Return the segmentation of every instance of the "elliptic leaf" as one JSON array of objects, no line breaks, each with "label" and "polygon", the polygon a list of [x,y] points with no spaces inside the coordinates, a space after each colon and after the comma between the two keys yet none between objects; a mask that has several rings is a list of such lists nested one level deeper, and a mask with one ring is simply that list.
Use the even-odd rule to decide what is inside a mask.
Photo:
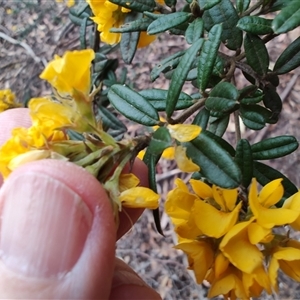
[{"label": "elliptic leaf", "polygon": [[282,109],[282,101],[280,97],[276,91],[276,88],[266,86],[263,91],[264,92],[263,97],[263,102],[266,108],[270,109],[272,113],[270,117],[267,121],[269,123],[276,123],[278,120],[280,113]]},{"label": "elliptic leaf", "polygon": [[279,137],[269,138],[261,141],[251,146],[252,151],[253,159],[257,160],[261,160],[272,159],[282,157],[287,155],[291,153],[297,149],[299,145],[295,137],[293,136],[277,136]]},{"label": "elliptic leaf", "polygon": [[149,35],[157,34],[165,31],[169,29],[177,26],[183,23],[184,23],[190,18],[191,14],[186,12],[174,12],[176,13],[167,14],[153,21],[148,27],[147,31]]},{"label": "elliptic leaf", "polygon": [[168,57],[163,60],[157,65],[153,68],[150,75],[151,81],[153,81],[158,78],[161,72],[166,72],[176,68],[182,56],[184,55],[185,51],[185,50],[181,51],[180,51]]},{"label": "elliptic leaf", "polygon": [[252,67],[252,69],[258,73],[258,74],[263,75],[267,73],[269,64],[269,57],[268,52],[264,43],[259,37],[254,35],[248,34],[247,33],[244,42],[245,51],[248,64]]},{"label": "elliptic leaf", "polygon": [[236,5],[238,13],[242,13],[247,10],[251,1],[252,0],[237,0],[236,3]]},{"label": "elliptic leaf", "polygon": [[138,123],[148,126],[153,126],[159,124],[159,116],[155,108],[144,98],[141,95],[127,87],[119,84],[115,84],[109,89],[108,96],[109,100],[116,110],[117,110],[129,119]]},{"label": "elliptic leaf", "polygon": [[199,2],[201,10],[207,10],[213,7],[221,2],[223,0],[199,0]]},{"label": "elliptic leaf", "polygon": [[203,47],[200,54],[198,65],[198,84],[201,91],[205,90],[209,82],[214,66],[217,56],[219,47],[221,42],[222,26],[221,24],[217,24],[212,27],[208,34],[208,39],[204,43]]},{"label": "elliptic leaf", "polygon": [[199,39],[187,50],[181,59],[179,63],[172,76],[172,78],[168,92],[166,103],[166,112],[168,117],[170,117],[174,111],[183,85],[185,81],[191,66],[198,52],[201,48],[203,43],[203,39]]},{"label": "elliptic leaf", "polygon": [[190,23],[185,33],[185,36],[187,43],[192,44],[200,38],[202,38],[201,37],[203,33],[203,21],[201,18],[197,18],[191,23]]},{"label": "elliptic leaf", "polygon": [[264,107],[257,105],[242,105],[241,103],[240,109],[240,113],[243,123],[249,128],[254,130],[258,130],[262,129],[267,121],[268,117],[266,117],[267,112],[268,112]]},{"label": "elliptic leaf", "polygon": [[205,108],[202,108],[195,117],[192,123],[192,124],[200,126],[202,129],[202,130],[206,129],[210,115],[209,111]]},{"label": "elliptic leaf", "polygon": [[110,31],[111,32],[119,33],[137,31],[146,31],[149,25],[149,24],[153,21],[148,18],[141,18],[134,21],[127,23],[125,23],[118,28],[111,28]]},{"label": "elliptic leaf", "polygon": [[241,139],[238,143],[236,148],[236,152],[235,161],[239,167],[241,171],[242,175],[242,185],[246,188],[248,187],[251,182],[253,175],[253,161],[251,147],[249,143],[246,139]]},{"label": "elliptic leaf", "polygon": [[257,179],[259,183],[263,186],[270,182],[271,181],[276,179],[281,178],[283,179],[282,184],[284,188],[284,194],[283,199],[276,204],[277,207],[281,207],[283,204],[285,199],[286,199],[294,194],[298,191],[297,187],[285,176],[277,170],[276,170],[271,167],[259,162],[254,162],[253,176]]},{"label": "elliptic leaf", "polygon": [[238,21],[237,26],[237,27],[246,32],[249,33],[257,35],[263,35],[273,33],[272,24],[272,20],[266,19],[260,17],[254,16],[245,16]]},{"label": "elliptic leaf", "polygon": [[156,6],[156,2],[153,0],[129,0],[131,1],[125,0],[111,0],[110,2],[124,7],[130,9],[134,11],[144,12],[145,11],[154,11],[154,9]]},{"label": "elliptic leaf", "polygon": [[238,108],[239,104],[237,100],[237,99],[239,95],[238,90],[231,84],[227,82],[221,82],[214,87],[205,103],[206,108],[212,112],[213,113],[215,112],[219,114],[219,113],[223,114],[229,112],[231,112]]},{"label": "elliptic leaf", "polygon": [[220,118],[210,117],[209,125],[209,129],[208,130],[217,136],[222,137],[226,130],[228,126],[229,120],[230,115],[229,114]]},{"label": "elliptic leaf", "polygon": [[[203,17],[205,29],[208,31],[216,24],[222,24],[223,28],[221,38],[222,42],[226,45],[226,47],[232,50],[235,50],[241,47],[242,43],[242,32],[236,25],[239,19],[238,15],[235,8],[230,0],[223,0],[216,5],[209,9],[204,11]],[[206,3],[212,2],[209,0],[202,1]]]},{"label": "elliptic leaf", "polygon": [[298,26],[300,25],[300,1],[298,0],[291,0],[288,5],[281,10],[281,12],[277,15],[273,21],[272,26],[274,33],[278,34],[285,33],[292,30]]},{"label": "elliptic leaf", "polygon": [[206,132],[202,132],[197,138],[190,142],[182,144],[187,150],[187,156],[192,159],[193,162],[200,166],[201,173],[212,183],[223,188],[236,188],[240,183],[241,179],[241,175],[240,171],[238,167],[231,156],[222,147],[206,134]]},{"label": "elliptic leaf", "polygon": [[296,68],[300,66],[300,37],[299,37],[287,47],[280,56],[276,62],[274,68],[274,72],[279,75],[287,73]]},{"label": "elliptic leaf", "polygon": [[[139,92],[143,97],[149,101],[154,108],[158,111],[165,111],[166,109],[166,102],[168,91],[169,90],[155,89],[146,89],[148,90],[143,90]],[[179,110],[184,109],[189,107],[197,101],[192,98],[187,94],[183,92],[180,92],[178,100],[176,105],[175,110]]]}]

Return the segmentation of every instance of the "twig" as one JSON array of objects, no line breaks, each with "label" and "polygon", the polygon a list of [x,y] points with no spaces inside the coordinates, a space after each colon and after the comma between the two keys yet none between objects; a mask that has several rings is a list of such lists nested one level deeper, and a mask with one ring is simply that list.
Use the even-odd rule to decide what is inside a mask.
[{"label": "twig", "polygon": [[29,55],[33,58],[36,63],[42,63],[45,67],[47,64],[47,63],[45,59],[37,56],[29,45],[23,42],[21,42],[9,36],[2,32],[0,32],[0,38],[1,38],[11,43],[11,44],[15,44],[19,45],[25,49]]}]

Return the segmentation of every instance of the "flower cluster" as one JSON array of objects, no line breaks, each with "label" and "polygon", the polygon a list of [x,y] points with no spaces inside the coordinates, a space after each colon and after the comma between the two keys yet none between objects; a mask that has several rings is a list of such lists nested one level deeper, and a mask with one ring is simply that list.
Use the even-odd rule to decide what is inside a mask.
[{"label": "flower cluster", "polygon": [[0,90],[0,112],[4,111],[8,109],[20,107],[22,106],[20,104],[16,102],[16,98],[14,93],[9,89],[4,89],[6,90]]},{"label": "flower cluster", "polygon": [[285,201],[283,207],[277,209],[276,205],[283,196],[284,190],[280,179],[275,180],[264,186],[258,194],[256,179],[253,179],[248,194],[239,193],[238,189],[227,190],[216,186],[211,186],[201,181],[192,179],[190,181],[192,193],[186,184],[177,178],[175,188],[168,193],[165,209],[172,220],[178,237],[178,244],[176,248],[185,252],[188,256],[189,268],[193,270],[198,283],[207,280],[212,284],[208,296],[213,297],[221,294],[227,299],[246,299],[259,296],[264,289],[268,294],[278,291],[277,276],[279,268],[294,280],[300,281],[300,242],[290,239],[289,232],[283,233],[285,228],[278,228],[288,224],[295,229],[300,229],[300,191]]},{"label": "flower cluster", "polygon": [[[132,157],[132,153],[136,145],[133,141],[116,142],[102,127],[101,120],[97,120],[93,110],[93,102],[94,92],[91,85],[91,63],[94,58],[94,51],[89,50],[66,52],[63,57],[55,56],[54,60],[50,62],[40,76],[51,84],[54,89],[54,95],[43,98],[34,98],[29,101],[29,107],[32,124],[31,128],[17,128],[13,130],[11,138],[0,148],[0,172],[5,179],[11,172],[21,165],[28,162],[48,158],[52,158],[70,161],[84,168],[100,180],[110,196],[117,221],[117,212],[123,207],[141,207],[154,209],[158,207],[159,196],[150,189],[138,186],[140,181],[132,174],[122,174],[123,169]],[[0,95],[4,95],[4,103],[11,103],[14,99],[11,93],[4,91]],[[69,134],[70,130],[82,136],[82,140],[72,140]]]},{"label": "flower cluster", "polygon": [[[120,42],[121,38],[121,34],[110,32],[111,28],[120,28],[125,22],[126,17],[131,10],[115,4],[107,0],[85,0],[90,6],[94,15],[92,19],[98,26],[98,31],[101,32],[100,36],[102,41],[108,44],[115,44]],[[145,32],[141,32],[137,48],[141,48],[147,46],[157,38],[149,35]],[[163,1],[159,0],[158,3],[162,3]]]}]

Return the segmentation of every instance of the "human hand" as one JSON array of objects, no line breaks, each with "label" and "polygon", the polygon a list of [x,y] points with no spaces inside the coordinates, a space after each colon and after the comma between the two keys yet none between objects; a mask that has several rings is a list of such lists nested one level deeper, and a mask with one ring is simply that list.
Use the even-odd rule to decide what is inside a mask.
[{"label": "human hand", "polygon": [[[126,209],[126,214],[121,212],[119,229],[117,231],[113,216],[112,209],[106,192],[95,178],[83,169],[71,163],[57,160],[42,160],[28,163],[20,167],[12,173],[2,186],[0,190],[0,214],[1,218],[0,233],[0,292],[1,298],[10,299],[114,299],[161,299],[157,293],[145,284],[139,276],[128,266],[123,262],[115,257],[115,243],[131,226],[131,222],[135,222],[143,211],[139,209]],[[20,108],[6,111],[0,115],[0,146],[9,138],[11,130],[16,127],[30,127],[30,120],[27,109]],[[139,177],[142,185],[147,185],[146,166],[140,161],[135,161],[132,172]]]}]

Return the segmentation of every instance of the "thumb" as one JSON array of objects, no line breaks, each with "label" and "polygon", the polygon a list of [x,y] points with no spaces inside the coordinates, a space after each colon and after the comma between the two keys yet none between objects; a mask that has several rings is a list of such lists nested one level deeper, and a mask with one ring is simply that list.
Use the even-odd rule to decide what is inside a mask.
[{"label": "thumb", "polygon": [[70,163],[54,160],[46,160],[29,163],[20,167],[11,174],[0,190],[0,214],[1,218],[0,233],[0,292],[1,298],[12,299],[20,298],[55,299],[61,298],[108,299],[113,275],[116,233],[111,206],[104,190],[95,178],[82,169]]}]

